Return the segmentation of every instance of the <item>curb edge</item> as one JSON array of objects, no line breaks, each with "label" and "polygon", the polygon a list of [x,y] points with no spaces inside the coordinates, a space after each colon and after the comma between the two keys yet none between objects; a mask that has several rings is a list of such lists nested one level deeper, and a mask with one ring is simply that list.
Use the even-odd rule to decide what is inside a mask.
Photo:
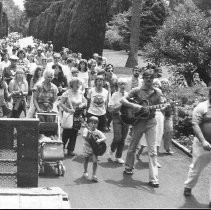
[{"label": "curb edge", "polygon": [[189,150],[175,140],[173,139],[172,138],[172,142],[174,145],[175,146],[181,150],[190,157],[192,158],[192,155]]}]

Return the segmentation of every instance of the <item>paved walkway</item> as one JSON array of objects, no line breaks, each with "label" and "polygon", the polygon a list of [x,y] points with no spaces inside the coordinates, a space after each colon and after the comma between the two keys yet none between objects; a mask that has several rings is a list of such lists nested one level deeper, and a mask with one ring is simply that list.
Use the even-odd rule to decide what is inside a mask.
[{"label": "paved walkway", "polygon": [[[43,178],[39,178],[39,186],[58,186],[68,193],[72,208],[153,208],[207,208],[209,201],[209,187],[210,167],[206,168],[202,173],[199,181],[197,185],[193,190],[193,197],[186,199],[183,195],[183,186],[191,159],[182,152],[175,148],[173,148],[174,154],[173,156],[169,156],[162,152],[158,159],[162,167],[159,171],[160,188],[154,189],[148,186],[148,160],[146,152],[144,152],[141,161],[136,161],[135,170],[133,176],[123,175],[124,166],[107,161],[107,154],[99,158],[98,177],[101,181],[98,183],[93,183],[82,178],[83,168],[83,163],[82,150],[83,140],[80,134],[77,140],[76,151],[78,155],[73,158],[67,158],[63,161],[66,167],[66,173],[64,177]],[[112,133],[107,133],[107,145],[110,145],[112,138]],[[128,145],[127,141],[124,152],[123,157],[125,159]],[[91,178],[92,166],[90,162],[89,169],[89,174]]]}]

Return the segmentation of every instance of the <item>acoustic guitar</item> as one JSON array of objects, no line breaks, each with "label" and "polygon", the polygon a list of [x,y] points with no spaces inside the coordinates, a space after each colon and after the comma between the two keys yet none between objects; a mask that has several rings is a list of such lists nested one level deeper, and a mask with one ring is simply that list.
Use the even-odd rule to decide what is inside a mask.
[{"label": "acoustic guitar", "polygon": [[143,119],[148,119],[150,115],[152,109],[158,109],[169,106],[170,104],[171,103],[166,103],[155,105],[149,105],[149,101],[145,100],[143,100],[140,102],[137,101],[134,98],[128,99],[129,102],[143,106],[143,109],[137,111],[133,108],[129,107],[123,104],[120,110],[121,114],[121,118],[122,120],[125,124],[134,125],[140,120]]}]

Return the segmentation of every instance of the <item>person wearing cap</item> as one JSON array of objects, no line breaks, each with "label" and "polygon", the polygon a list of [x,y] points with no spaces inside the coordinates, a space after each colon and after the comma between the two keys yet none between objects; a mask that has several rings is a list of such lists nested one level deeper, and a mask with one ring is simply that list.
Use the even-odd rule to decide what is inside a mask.
[{"label": "person wearing cap", "polygon": [[115,160],[117,163],[124,164],[124,160],[122,158],[123,149],[124,149],[125,140],[127,136],[129,128],[130,127],[121,120],[120,111],[122,105],[120,102],[121,99],[128,94],[126,91],[127,78],[119,78],[117,82],[118,86],[118,91],[112,94],[111,99],[108,106],[109,111],[112,113],[113,127],[114,136],[109,151],[109,160],[113,160],[113,156],[114,152],[116,152],[115,156]]},{"label": "person wearing cap", "polygon": [[98,117],[99,121],[98,126],[98,130],[103,131],[105,131],[104,130],[106,126],[106,111],[109,99],[109,95],[108,91],[104,88],[103,87],[104,80],[103,76],[99,75],[95,78],[95,87],[89,89],[87,96],[88,105],[87,118],[94,116]]},{"label": "person wearing cap", "polygon": [[[147,69],[143,74],[143,86],[135,88],[130,91],[129,94],[121,99],[121,103],[131,108],[137,112],[144,111],[144,112],[149,111],[149,115],[148,115],[147,119],[137,119],[137,122],[133,126],[133,132],[132,137],[127,153],[125,164],[125,168],[124,173],[129,175],[133,174],[134,165],[136,149],[143,134],[145,134],[147,144],[149,161],[149,185],[158,189],[159,185],[158,174],[157,159],[156,136],[156,125],[157,123],[155,117],[156,108],[148,110],[141,105],[143,100],[147,100],[150,105],[155,105],[163,103],[162,91],[160,89],[153,87],[154,71],[153,69]],[[134,99],[140,103],[138,104],[129,102],[129,98],[136,98]]]},{"label": "person wearing cap", "polygon": [[192,127],[194,131],[195,135],[193,142],[192,161],[189,167],[187,178],[184,184],[185,184],[184,191],[184,196],[191,196],[192,194],[192,190],[196,185],[199,179],[199,177],[201,173],[204,169],[211,161],[211,89],[209,86],[208,91],[208,99],[205,101],[201,102],[194,108],[192,116]]},{"label": "person wearing cap", "polygon": [[14,78],[17,68],[17,63],[19,59],[16,55],[11,55],[9,59],[11,63],[10,66],[4,68],[3,72],[3,76],[8,85],[9,85],[9,82]]}]

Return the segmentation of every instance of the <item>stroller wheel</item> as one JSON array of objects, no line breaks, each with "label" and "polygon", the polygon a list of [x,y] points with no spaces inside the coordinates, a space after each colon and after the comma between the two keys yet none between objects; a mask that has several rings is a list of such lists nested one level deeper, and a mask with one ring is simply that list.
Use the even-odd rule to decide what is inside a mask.
[{"label": "stroller wheel", "polygon": [[65,171],[63,164],[62,163],[58,163],[58,175],[60,176],[64,176],[64,169]]},{"label": "stroller wheel", "polygon": [[45,167],[42,163],[42,165],[40,165],[40,169],[39,174],[42,175],[45,173]]},{"label": "stroller wheel", "polygon": [[62,174],[60,175],[64,176],[65,172],[65,167],[62,163],[61,165],[62,169]]}]

